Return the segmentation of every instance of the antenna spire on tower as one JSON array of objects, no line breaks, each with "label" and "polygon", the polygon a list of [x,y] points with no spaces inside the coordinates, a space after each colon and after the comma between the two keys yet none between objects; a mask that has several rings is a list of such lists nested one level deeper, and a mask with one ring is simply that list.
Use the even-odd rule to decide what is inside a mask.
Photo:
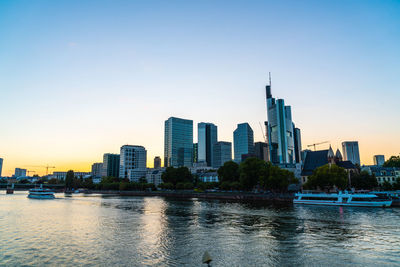
[{"label": "antenna spire on tower", "polygon": [[269,84],[271,87],[271,72],[269,72]]}]

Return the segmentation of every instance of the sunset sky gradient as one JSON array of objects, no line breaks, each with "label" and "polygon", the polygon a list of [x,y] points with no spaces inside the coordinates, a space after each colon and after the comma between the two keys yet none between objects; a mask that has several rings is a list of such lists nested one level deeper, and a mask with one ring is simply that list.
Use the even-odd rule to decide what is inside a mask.
[{"label": "sunset sky gradient", "polygon": [[48,164],[56,166],[56,171],[76,170],[89,171],[92,163],[102,161],[103,152],[119,153],[120,146],[127,144],[144,145],[148,151],[148,165],[152,166],[154,156],[163,156],[164,120],[171,116],[195,120],[195,141],[197,140],[197,122],[211,122],[217,124],[220,141],[233,141],[233,131],[238,123],[249,122],[255,134],[255,141],[263,141],[259,122],[266,121],[265,86],[268,80],[268,71],[272,72],[272,97],[285,98],[285,103],[292,106],[293,120],[302,132],[303,149],[315,142],[330,141],[334,150],[344,141],[359,140],[361,164],[372,164],[373,154],[396,155],[400,154],[400,14],[400,1],[118,1],[30,1],[6,0],[0,2],[0,156],[4,159],[3,175],[13,175],[15,167],[25,167],[44,175],[46,169],[29,167]]}]

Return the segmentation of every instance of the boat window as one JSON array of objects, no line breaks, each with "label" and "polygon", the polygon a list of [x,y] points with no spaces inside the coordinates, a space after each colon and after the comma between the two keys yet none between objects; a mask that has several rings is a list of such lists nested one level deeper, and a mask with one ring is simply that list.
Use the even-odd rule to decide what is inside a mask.
[{"label": "boat window", "polygon": [[335,197],[302,197],[302,200],[314,200],[329,201],[337,201],[337,198]]}]

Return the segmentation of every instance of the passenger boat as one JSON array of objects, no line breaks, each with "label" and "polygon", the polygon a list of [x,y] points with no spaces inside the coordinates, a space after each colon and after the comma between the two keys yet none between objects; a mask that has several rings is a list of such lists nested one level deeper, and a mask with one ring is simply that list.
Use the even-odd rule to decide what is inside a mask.
[{"label": "passenger boat", "polygon": [[389,197],[384,197],[369,193],[370,194],[361,194],[345,192],[334,193],[296,193],[293,202],[295,204],[321,205],[342,206],[347,206],[370,207],[389,207],[392,205],[392,201]]},{"label": "passenger boat", "polygon": [[43,189],[41,186],[40,188],[30,189],[29,191],[28,198],[37,199],[55,199],[54,192],[49,189]]}]

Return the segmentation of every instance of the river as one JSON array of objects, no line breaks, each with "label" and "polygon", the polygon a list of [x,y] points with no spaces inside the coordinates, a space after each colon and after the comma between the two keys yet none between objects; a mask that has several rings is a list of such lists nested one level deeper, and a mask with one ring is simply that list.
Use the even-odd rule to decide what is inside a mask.
[{"label": "river", "polygon": [[19,266],[24,265],[43,266],[48,265],[75,266],[207,266],[200,263],[204,252],[208,251],[213,259],[212,266],[400,266],[400,208],[317,207],[307,206],[277,206],[192,199],[184,200],[167,199],[159,197],[111,197],[96,195],[75,195],[68,197],[58,193],[55,200],[36,200],[27,198],[27,192],[17,192],[13,195],[5,195],[5,191],[0,191],[0,266]]}]

